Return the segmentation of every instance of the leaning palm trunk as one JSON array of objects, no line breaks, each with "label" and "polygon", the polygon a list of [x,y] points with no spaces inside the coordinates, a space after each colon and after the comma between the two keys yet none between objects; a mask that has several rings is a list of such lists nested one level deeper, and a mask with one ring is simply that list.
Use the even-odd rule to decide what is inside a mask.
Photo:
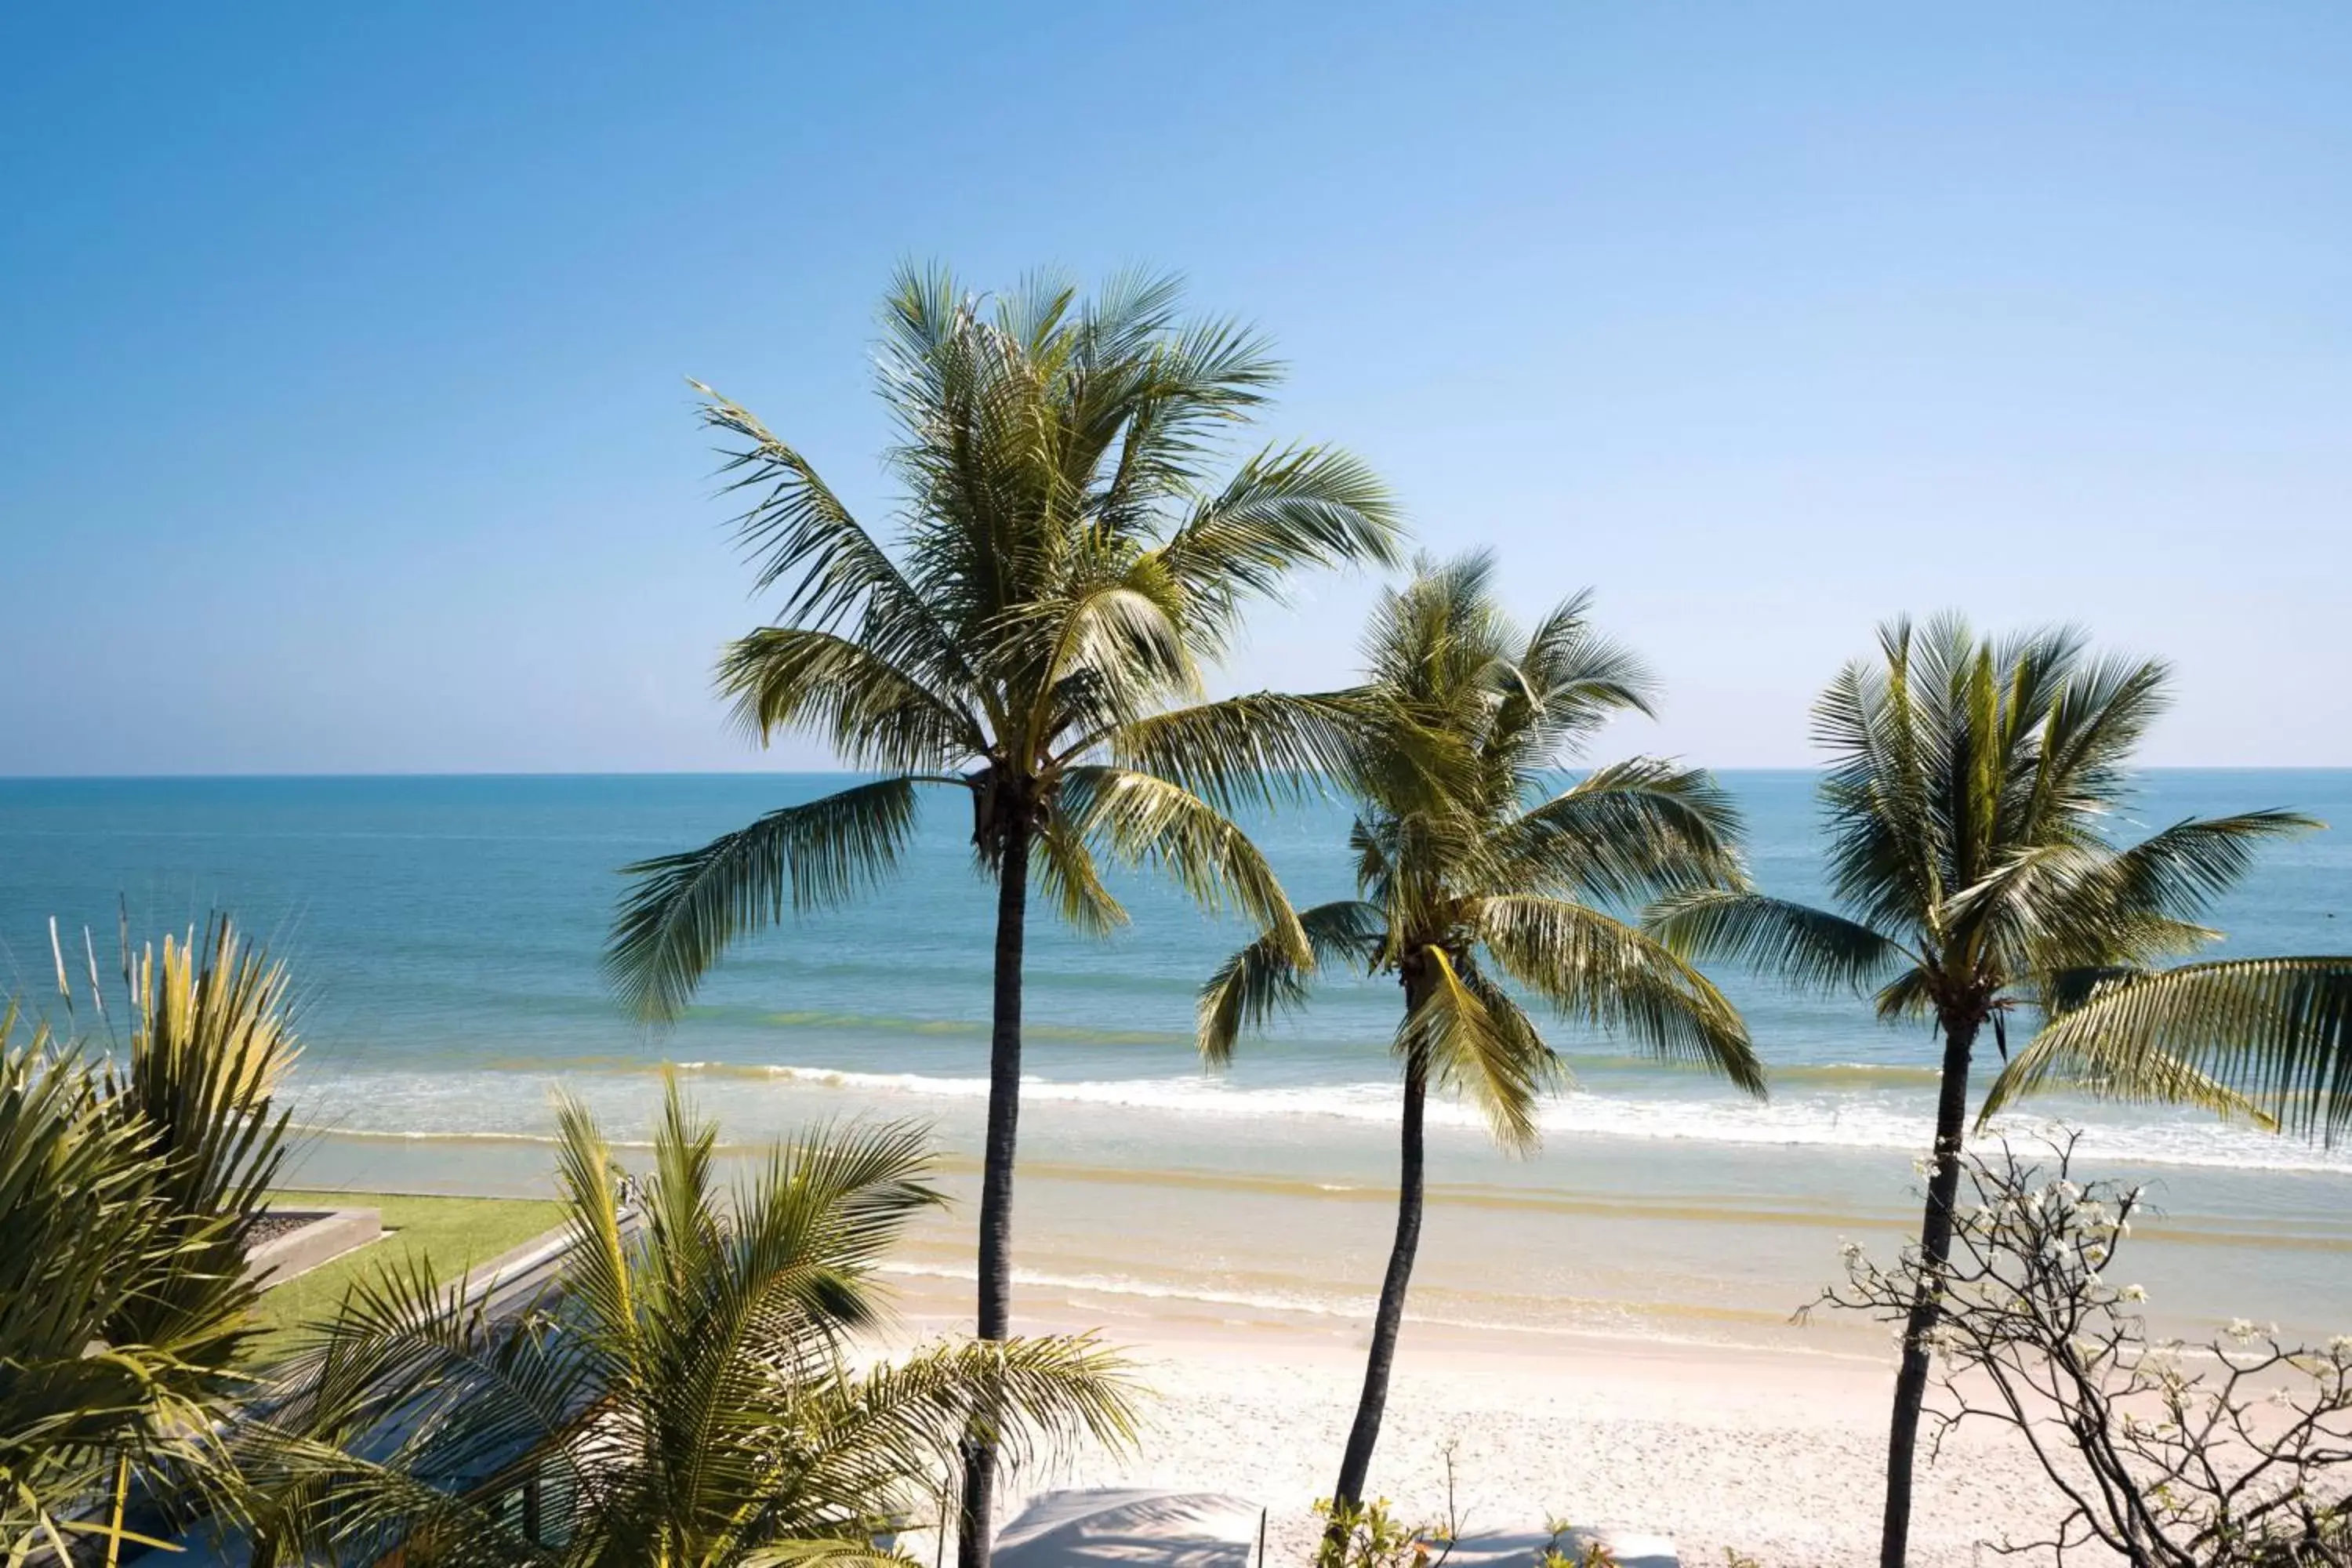
[{"label": "leaning palm trunk", "polygon": [[1929,1343],[1941,1317],[1940,1282],[1948,1263],[1967,1111],[1967,1091],[1976,1023],[1955,1019],[1944,1023],[1945,1047],[1932,1164],[1920,1239],[1921,1281],[1907,1317],[1891,1417],[1882,1540],[1882,1568],[1902,1568],[1912,1502],[1914,1461],[1930,1365]]},{"label": "leaning palm trunk", "polygon": [[1335,1500],[1351,1506],[1360,1502],[1382,1419],[1407,1292],[1418,1247],[1424,1205],[1424,1127],[1427,1068],[1418,1055],[1406,1066],[1401,1134],[1400,1187],[1396,1230],[1374,1321],[1364,1381],[1334,1492]]},{"label": "leaning palm trunk", "polygon": [[[1538,1142],[1538,1101],[1567,1074],[1505,977],[1565,1016],[1672,1060],[1706,1068],[1760,1096],[1762,1072],[1738,1014],[1701,973],[1608,910],[1664,890],[1741,882],[1735,815],[1709,777],[1644,759],[1596,769],[1572,784],[1558,773],[1575,742],[1620,710],[1646,711],[1646,679],[1632,658],[1590,630],[1581,596],[1559,607],[1528,633],[1511,625],[1492,595],[1492,561],[1481,555],[1422,569],[1412,584],[1382,598],[1367,638],[1368,682],[1344,697],[1358,719],[1340,777],[1360,807],[1351,835],[1359,896],[1302,911],[1298,926],[1319,958],[1402,980],[1406,1005],[1392,1047],[1403,1071],[1399,1209],[1360,1400],[1333,1496],[1335,1523],[1360,1506],[1381,1421],[1423,1217],[1425,1110],[1431,1089],[1449,1089],[1477,1108],[1507,1151],[1530,1152]],[[1201,1050],[1211,1064],[1227,1061],[1241,1033],[1305,1002],[1309,976],[1280,931],[1270,931],[1230,959],[1202,990],[1197,1021]]]}]

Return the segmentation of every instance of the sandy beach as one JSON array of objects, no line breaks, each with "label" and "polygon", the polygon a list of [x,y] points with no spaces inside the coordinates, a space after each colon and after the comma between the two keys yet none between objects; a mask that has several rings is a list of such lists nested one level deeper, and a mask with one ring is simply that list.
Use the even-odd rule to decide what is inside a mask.
[{"label": "sandy beach", "polygon": [[[1370,1488],[1417,1524],[1445,1515],[1445,1446],[1454,1444],[1455,1500],[1465,1531],[1533,1531],[1550,1515],[1672,1535],[1687,1564],[1721,1568],[1727,1550],[1773,1568],[1875,1564],[1894,1354],[1884,1326],[1830,1312],[1799,1327],[1790,1315],[1834,1275],[1843,1237],[1891,1255],[1916,1217],[1906,1157],[1891,1152],[1718,1145],[1565,1136],[1538,1161],[1507,1163],[1466,1137],[1445,1140]],[[1094,1331],[1130,1353],[1155,1398],[1142,1453],[1015,1480],[1005,1519],[1029,1492],[1064,1485],[1136,1485],[1235,1492],[1268,1508],[1270,1562],[1306,1564],[1318,1533],[1310,1504],[1331,1489],[1362,1375],[1370,1297],[1393,1216],[1383,1129],[1335,1121],[1200,1125],[1125,1106],[1115,1121],[1045,1101],[1026,1120],[1013,1316],[1020,1332]],[[2161,1331],[2202,1334],[2235,1312],[2284,1320],[2302,1338],[2341,1332],[2347,1237],[2337,1172],[2159,1170],[2171,1213],[2135,1237],[2130,1278],[2146,1283]],[[1957,1436],[1917,1473],[1911,1561],[1923,1567],[1996,1562],[1988,1544],[2044,1535],[2061,1503],[2014,1438],[1989,1426]],[[901,1299],[901,1339],[968,1331],[971,1310],[971,1131],[950,1100],[940,1121],[951,1206],[919,1221],[884,1269]],[[310,1146],[313,1166],[353,1184],[394,1187],[428,1179],[515,1192],[537,1190],[547,1156],[531,1142],[323,1138]],[[889,1104],[817,1086],[745,1080],[701,1087],[754,1135],[808,1122],[830,1106],[863,1114]],[[622,1080],[583,1080],[625,1127]]]},{"label": "sandy beach", "polygon": [[[1722,1564],[1733,1550],[1771,1568],[1842,1568],[1875,1563],[1891,1358],[1843,1351],[1756,1351],[1569,1334],[1474,1335],[1408,1324],[1372,1475],[1372,1488],[1410,1521],[1440,1521],[1447,1510],[1444,1451],[1453,1447],[1456,1515],[1465,1531],[1538,1530],[1549,1514],[1673,1535],[1685,1564]],[[1105,1337],[1127,1349],[1154,1395],[1145,1450],[1129,1459],[1096,1455],[1067,1474],[1024,1476],[1011,1489],[1015,1500],[1056,1486],[1135,1485],[1234,1492],[1268,1507],[1268,1563],[1309,1563],[1317,1533],[1311,1502],[1329,1489],[1362,1375],[1360,1327],[1230,1326],[1139,1317],[1103,1327]],[[1919,1475],[1911,1561],[1921,1568],[1978,1564],[1980,1542],[2026,1538],[2050,1521],[2053,1496],[2028,1456],[1990,1431],[1953,1442]],[[904,1296],[908,1332],[951,1326],[961,1291],[925,1286]],[[1022,1321],[1028,1332],[1095,1326],[1057,1314]]]}]

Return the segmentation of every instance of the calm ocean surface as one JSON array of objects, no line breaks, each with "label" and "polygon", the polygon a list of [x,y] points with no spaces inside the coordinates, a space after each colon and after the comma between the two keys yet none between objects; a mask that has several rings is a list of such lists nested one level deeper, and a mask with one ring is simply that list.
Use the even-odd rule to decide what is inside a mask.
[{"label": "calm ocean surface", "polygon": [[[550,1085],[568,1083],[624,1137],[641,1134],[664,1062],[682,1064],[731,1140],[751,1142],[815,1118],[879,1111],[932,1119],[957,1171],[974,1145],[984,1080],[991,899],[970,871],[961,797],[940,795],[901,882],[864,904],[805,920],[744,947],[675,1031],[653,1036],[625,1020],[604,993],[595,963],[625,861],[690,845],[840,782],[828,776],[732,776],[0,781],[0,977],[32,998],[52,992],[47,921],[96,929],[103,964],[121,897],[135,933],[159,933],[226,908],[267,938],[299,974],[307,1050],[299,1081],[311,1180],[426,1188],[527,1188],[543,1181]],[[1395,1089],[1386,1047],[1398,1004],[1391,985],[1333,981],[1299,1023],[1246,1048],[1230,1075],[1203,1077],[1189,1044],[1192,992],[1244,933],[1148,883],[1126,885],[1133,928],[1104,944],[1032,921],[1021,1245],[1032,1289],[1112,1317],[1124,1309],[1352,1320],[1376,1282]],[[1926,1144],[1936,1053],[1925,1030],[1877,1026],[1861,1004],[1795,996],[1727,975],[1776,1079],[1769,1103],[1749,1104],[1706,1079],[1633,1060],[1605,1040],[1560,1030],[1579,1086],[1546,1111],[1547,1152],[1530,1162],[1497,1158],[1460,1108],[1444,1108],[1419,1309],[1457,1322],[1772,1339],[1794,1300],[1834,1267],[1834,1235],[1893,1236],[1911,1206],[1909,1159]],[[2055,1113],[2084,1126],[2084,1161],[2158,1183],[2171,1218],[2147,1255],[2185,1320],[2246,1311],[2336,1332],[2352,1324],[2352,1158],[2179,1114],[2053,1103],[2011,1124],[2019,1133]],[[2245,888],[2212,913],[2232,954],[2340,952],[2352,945],[2352,832],[2340,828],[2273,849]],[[2199,814],[2284,805],[2352,826],[2352,771],[2155,772],[2120,836]],[[1754,871],[1770,891],[1819,896],[1811,774],[1727,774],[1748,816]],[[1341,812],[1303,809],[1253,826],[1300,902],[1349,892]],[[951,1276],[969,1268],[952,1225],[919,1243],[908,1268]]]}]

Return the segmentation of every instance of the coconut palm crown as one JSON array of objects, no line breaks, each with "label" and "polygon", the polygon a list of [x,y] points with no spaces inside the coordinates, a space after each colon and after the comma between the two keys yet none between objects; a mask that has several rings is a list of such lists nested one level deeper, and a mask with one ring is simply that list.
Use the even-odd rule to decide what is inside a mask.
[{"label": "coconut palm crown", "polygon": [[[1298,923],[1322,959],[1398,980],[1405,1009],[1393,1043],[1404,1077],[1400,1221],[1378,1311],[1365,1387],[1334,1496],[1342,1506],[1361,1501],[1421,1224],[1424,1107],[1432,1087],[1454,1091],[1479,1108],[1504,1145],[1523,1152],[1537,1143],[1538,1100],[1568,1077],[1519,995],[1668,1058],[1706,1068],[1760,1096],[1764,1075],[1737,1011],[1705,977],[1622,913],[1663,892],[1745,883],[1736,852],[1737,814],[1708,775],[1646,759],[1609,765],[1571,783],[1560,768],[1580,744],[1618,712],[1648,712],[1650,683],[1635,658],[1592,631],[1581,595],[1521,633],[1496,602],[1493,561],[1484,553],[1420,569],[1409,585],[1382,596],[1366,637],[1367,682],[1328,700],[1358,716],[1342,779],[1360,806],[1351,833],[1359,897],[1303,910]],[[1307,1001],[1309,977],[1285,931],[1270,930],[1223,964],[1199,999],[1198,1042],[1209,1063],[1228,1062],[1242,1034]]]},{"label": "coconut palm crown", "polygon": [[[1687,956],[1737,958],[1800,983],[1871,990],[1881,1018],[1929,1020],[1943,1040],[1942,1072],[1920,1252],[1933,1269],[1948,1258],[1973,1049],[1988,1024],[2006,1058],[2010,1015],[2021,1009],[2053,1021],[2020,1059],[2037,1065],[2029,1078],[2010,1079],[2003,1096],[2055,1082],[2069,1010],[2083,1003],[2167,1007],[2159,966],[2217,939],[2199,920],[2212,900],[2243,876],[2261,843],[2315,826],[2294,813],[2271,810],[2176,823],[2126,847],[2112,841],[2107,826],[2131,795],[2131,753],[2164,707],[2168,670],[2161,662],[2094,657],[2079,632],[2060,628],[2001,639],[1979,637],[1957,616],[1916,625],[1902,619],[1881,627],[1878,656],[1848,664],[1814,707],[1814,734],[1831,762],[1821,789],[1834,912],[1748,890],[1697,889],[1667,898],[1651,913],[1650,929]],[[1924,1290],[1909,1321],[1891,1430],[1882,1563],[1899,1568],[1907,1541],[1911,1463],[1938,1302]],[[2244,1111],[2252,1108],[2228,1084],[2177,1057],[2140,1064],[2143,1087],[2160,1079],[2168,1095]],[[2219,1008],[2196,1021],[2207,1029],[2229,1021]]]},{"label": "coconut palm crown", "polygon": [[[770,814],[701,847],[636,864],[608,947],[608,969],[624,998],[651,1019],[674,1016],[730,944],[782,917],[852,899],[895,868],[910,840],[919,787],[944,786],[968,797],[976,868],[998,886],[988,1115],[980,1210],[979,1332],[992,1339],[1009,1331],[1011,1202],[1019,1092],[1022,952],[1031,879],[1072,926],[1099,934],[1127,919],[1100,875],[1104,860],[1159,868],[1208,906],[1237,905],[1303,965],[1312,953],[1275,875],[1226,812],[1285,790],[1332,753],[1343,718],[1325,703],[1264,693],[1203,702],[1201,668],[1228,649],[1247,604],[1276,595],[1295,569],[1392,558],[1400,528],[1388,494],[1364,466],[1343,452],[1316,446],[1259,449],[1215,479],[1225,447],[1265,403],[1280,370],[1259,336],[1228,322],[1181,320],[1178,285],[1163,277],[1121,276],[1084,302],[1064,283],[1037,278],[994,300],[970,297],[943,271],[904,270],[885,302],[878,386],[898,426],[888,464],[906,499],[888,544],[854,517],[805,458],[738,405],[711,395],[704,421],[738,440],[726,462],[752,502],[738,524],[761,589],[783,592],[781,616],[725,650],[719,682],[757,734],[812,731],[870,781]],[[986,1560],[990,1461],[976,1452],[962,1538],[966,1568]]]}]

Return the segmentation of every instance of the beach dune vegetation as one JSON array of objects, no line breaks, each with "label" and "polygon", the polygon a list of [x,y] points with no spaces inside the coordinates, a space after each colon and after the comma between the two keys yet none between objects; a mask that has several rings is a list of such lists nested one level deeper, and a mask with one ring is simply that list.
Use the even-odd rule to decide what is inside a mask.
[{"label": "beach dune vegetation", "polygon": [[[943,785],[969,800],[975,868],[997,887],[987,1117],[979,1212],[978,1333],[999,1340],[1010,1331],[1012,1197],[1020,1088],[1023,954],[1032,883],[1073,928],[1105,934],[1128,918],[1103,879],[1106,862],[1155,868],[1209,907],[1237,907],[1303,966],[1313,953],[1272,869],[1228,814],[1321,769],[1339,744],[1336,715],[1318,702],[1265,692],[1202,701],[1202,668],[1226,651],[1249,605],[1276,596],[1296,570],[1394,559],[1401,529],[1389,493],[1360,461],[1327,446],[1265,447],[1216,472],[1280,376],[1265,340],[1230,321],[1184,319],[1173,279],[1125,273],[1083,300],[1070,284],[1042,274],[992,298],[970,295],[945,270],[902,269],[885,301],[877,381],[898,433],[887,461],[906,500],[888,541],[853,517],[808,459],[742,407],[706,390],[703,421],[731,440],[724,469],[751,504],[737,524],[761,590],[782,593],[780,618],[726,648],[718,681],[752,732],[814,731],[851,768],[879,775],[808,804],[785,806],[698,848],[635,864],[607,951],[608,973],[641,1016],[673,1017],[730,945],[788,915],[851,900],[896,868],[912,836],[919,788]],[[992,1456],[974,1447],[959,1541],[964,1568],[984,1563],[992,1532]]]},{"label": "beach dune vegetation", "polygon": [[[107,1029],[113,1052],[37,1027],[20,1035],[21,1004],[0,1008],[0,1551],[68,1560],[73,1538],[101,1538],[107,1563],[142,1536],[125,1519],[134,1496],[179,1497],[214,1507],[235,1498],[239,1478],[215,1435],[251,1388],[243,1366],[259,1288],[245,1275],[245,1256],[287,1148],[288,1118],[273,1099],[296,1050],[284,970],[245,942],[232,921],[217,917],[204,929],[121,955],[122,1008],[106,1013],[94,953],[87,942],[89,1027]],[[74,977],[60,949],[57,984],[69,1018],[79,1018]]]},{"label": "beach dune vegetation", "polygon": [[1138,1391],[1118,1356],[1088,1336],[938,1342],[863,1368],[851,1364],[848,1342],[886,1317],[874,1270],[912,1216],[938,1205],[927,1132],[904,1122],[820,1128],[779,1144],[731,1187],[718,1179],[716,1126],[694,1113],[672,1082],[657,1117],[638,1228],[624,1218],[614,1152],[588,1111],[569,1099],[558,1103],[557,1185],[573,1244],[548,1296],[517,1312],[497,1312],[447,1287],[424,1258],[359,1282],[285,1367],[239,1446],[256,1496],[251,1512],[256,1564],[376,1560],[520,1565],[658,1564],[686,1568],[792,1563],[909,1564],[890,1538],[941,1513],[966,1444],[977,1432],[1013,1465],[1132,1442]]},{"label": "beach dune vegetation", "polygon": [[[1331,1501],[1341,1513],[1362,1507],[1423,1220],[1425,1103],[1432,1090],[1456,1092],[1478,1108],[1504,1146],[1524,1152],[1538,1142],[1538,1104],[1567,1074],[1518,995],[1664,1058],[1716,1071],[1748,1093],[1763,1094],[1764,1076],[1738,1013],[1710,982],[1629,918],[1647,900],[1679,889],[1742,886],[1736,813],[1709,775],[1647,758],[1610,764],[1573,779],[1564,771],[1579,746],[1615,715],[1648,712],[1652,683],[1636,658],[1593,630],[1585,596],[1572,598],[1522,632],[1500,607],[1492,559],[1478,553],[1442,564],[1423,563],[1408,584],[1382,595],[1365,637],[1366,682],[1328,700],[1354,716],[1339,780],[1359,802],[1351,835],[1359,896],[1303,910],[1297,921],[1322,962],[1396,979],[1404,1010],[1392,1044],[1403,1077],[1398,1221],[1376,1312],[1364,1383]],[[1269,929],[1227,961],[1203,988],[1198,1005],[1199,1047],[1210,1064],[1230,1061],[1241,1036],[1307,1002],[1311,974],[1286,931]]]}]

